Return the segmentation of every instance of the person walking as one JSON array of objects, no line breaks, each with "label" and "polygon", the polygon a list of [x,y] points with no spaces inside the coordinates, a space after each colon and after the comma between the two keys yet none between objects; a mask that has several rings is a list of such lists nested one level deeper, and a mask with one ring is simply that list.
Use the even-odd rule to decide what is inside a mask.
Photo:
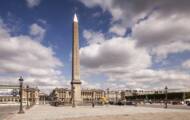
[{"label": "person walking", "polygon": [[94,109],[95,105],[94,100],[92,103],[92,106]]}]

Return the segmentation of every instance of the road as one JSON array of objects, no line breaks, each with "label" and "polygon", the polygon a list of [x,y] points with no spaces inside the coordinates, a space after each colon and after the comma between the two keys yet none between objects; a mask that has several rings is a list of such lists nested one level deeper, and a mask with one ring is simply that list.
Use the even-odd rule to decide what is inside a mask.
[{"label": "road", "polygon": [[3,120],[4,119],[11,114],[13,114],[19,110],[19,106],[0,106],[0,120]]}]

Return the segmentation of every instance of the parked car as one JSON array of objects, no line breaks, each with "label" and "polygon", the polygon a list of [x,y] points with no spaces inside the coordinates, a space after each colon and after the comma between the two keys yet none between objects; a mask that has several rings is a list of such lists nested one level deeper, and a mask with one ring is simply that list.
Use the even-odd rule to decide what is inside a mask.
[{"label": "parked car", "polygon": [[126,103],[124,104],[129,105],[136,105],[136,102],[130,101],[126,101]]},{"label": "parked car", "polygon": [[181,103],[181,101],[172,101],[171,104],[174,105],[180,105]]},{"label": "parked car", "polygon": [[188,105],[190,103],[190,99],[185,99],[184,102]]},{"label": "parked car", "polygon": [[186,105],[189,106],[190,106],[190,102]]},{"label": "parked car", "polygon": [[121,105],[136,105],[136,102],[132,101],[129,101],[124,100],[120,101],[116,104]]},{"label": "parked car", "polygon": [[118,104],[119,105],[125,105],[126,101],[127,100],[121,100],[123,101],[119,101]]}]

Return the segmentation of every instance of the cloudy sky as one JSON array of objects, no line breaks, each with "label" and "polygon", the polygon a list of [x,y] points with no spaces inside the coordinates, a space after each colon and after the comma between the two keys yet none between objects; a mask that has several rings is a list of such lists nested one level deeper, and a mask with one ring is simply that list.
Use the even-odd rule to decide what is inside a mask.
[{"label": "cloudy sky", "polygon": [[177,88],[182,89],[190,87],[190,6],[190,0],[159,0],[155,1],[151,0],[55,0],[0,0],[0,84],[18,84],[18,79],[21,74],[25,78],[25,84],[36,86],[43,90],[49,90],[56,87],[70,87],[71,73],[72,21],[74,13],[76,12],[79,20],[80,40],[81,77],[82,87],[85,88],[135,89],[163,89],[166,84],[170,88]]}]

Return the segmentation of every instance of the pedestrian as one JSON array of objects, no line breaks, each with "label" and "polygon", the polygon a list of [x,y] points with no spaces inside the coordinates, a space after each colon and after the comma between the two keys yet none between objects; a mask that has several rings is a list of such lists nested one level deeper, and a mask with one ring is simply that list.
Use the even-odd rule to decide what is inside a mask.
[{"label": "pedestrian", "polygon": [[94,108],[95,107],[95,103],[93,101],[92,103],[92,107]]}]

